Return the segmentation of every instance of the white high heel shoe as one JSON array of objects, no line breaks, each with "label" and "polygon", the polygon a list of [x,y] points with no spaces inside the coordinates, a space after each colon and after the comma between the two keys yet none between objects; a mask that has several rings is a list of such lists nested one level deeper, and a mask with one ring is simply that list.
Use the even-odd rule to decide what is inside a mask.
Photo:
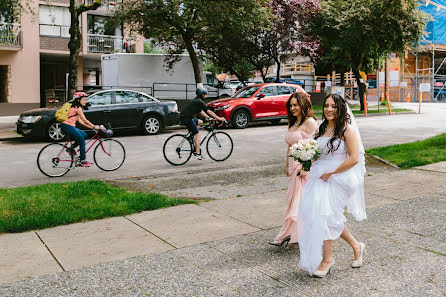
[{"label": "white high heel shoe", "polygon": [[360,243],[360,256],[358,260],[354,260],[351,265],[352,268],[358,268],[362,266],[363,261],[363,257],[366,252],[365,251],[365,244],[361,242]]},{"label": "white high heel shoe", "polygon": [[330,273],[331,269],[335,262],[333,258],[332,261],[327,270],[323,271],[322,270],[318,270],[314,271],[313,276],[315,277],[322,278],[326,277],[326,275]]}]

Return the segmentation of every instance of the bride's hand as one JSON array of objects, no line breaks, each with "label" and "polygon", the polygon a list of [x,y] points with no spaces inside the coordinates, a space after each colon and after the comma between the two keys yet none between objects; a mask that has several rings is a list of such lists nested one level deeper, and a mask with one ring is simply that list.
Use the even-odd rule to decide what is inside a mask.
[{"label": "bride's hand", "polygon": [[333,173],[325,173],[321,175],[320,178],[324,180],[326,182],[327,182],[329,178],[330,178]]}]

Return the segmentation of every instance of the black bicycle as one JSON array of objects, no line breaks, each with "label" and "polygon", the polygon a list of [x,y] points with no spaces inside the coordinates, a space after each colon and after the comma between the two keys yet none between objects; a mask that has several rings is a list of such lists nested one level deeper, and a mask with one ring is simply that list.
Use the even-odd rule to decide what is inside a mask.
[{"label": "black bicycle", "polygon": [[[216,131],[216,127],[219,123],[214,121],[199,128],[208,131],[205,137],[201,140],[200,147],[202,147],[206,140],[206,150],[209,157],[215,161],[223,161],[229,158],[233,150],[233,142],[230,136],[226,132]],[[163,155],[167,162],[175,166],[183,165],[191,158],[192,154],[195,150],[195,146],[192,135],[189,131],[187,134],[175,134],[169,137],[165,142],[163,148]]]}]

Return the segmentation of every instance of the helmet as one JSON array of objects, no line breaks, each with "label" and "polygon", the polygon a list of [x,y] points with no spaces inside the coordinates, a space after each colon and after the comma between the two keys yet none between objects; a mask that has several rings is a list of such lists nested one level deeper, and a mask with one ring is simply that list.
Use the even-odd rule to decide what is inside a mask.
[{"label": "helmet", "polygon": [[207,95],[208,93],[208,92],[205,88],[199,87],[196,90],[196,95],[201,97],[203,95]]},{"label": "helmet", "polygon": [[79,99],[83,97],[88,97],[88,94],[84,92],[80,91],[82,92],[75,92],[73,96],[73,99]]}]

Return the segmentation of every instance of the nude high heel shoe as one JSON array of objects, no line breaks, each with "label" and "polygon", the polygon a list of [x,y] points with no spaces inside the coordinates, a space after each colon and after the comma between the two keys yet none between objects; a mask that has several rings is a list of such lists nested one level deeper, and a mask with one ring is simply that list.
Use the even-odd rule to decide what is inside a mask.
[{"label": "nude high heel shoe", "polygon": [[362,266],[363,261],[363,257],[366,252],[365,251],[365,244],[361,242],[360,243],[360,256],[358,260],[354,260],[351,265],[352,268],[358,268]]},{"label": "nude high heel shoe", "polygon": [[323,271],[322,270],[318,270],[314,271],[313,276],[315,277],[322,278],[326,277],[326,275],[330,273],[331,269],[335,262],[334,259],[333,259],[330,265],[327,270]]},{"label": "nude high heel shoe", "polygon": [[282,246],[284,243],[286,248],[288,244],[291,239],[291,237],[289,234],[288,236],[284,238],[281,242],[273,241],[271,241],[267,242],[271,245],[280,246]]}]

